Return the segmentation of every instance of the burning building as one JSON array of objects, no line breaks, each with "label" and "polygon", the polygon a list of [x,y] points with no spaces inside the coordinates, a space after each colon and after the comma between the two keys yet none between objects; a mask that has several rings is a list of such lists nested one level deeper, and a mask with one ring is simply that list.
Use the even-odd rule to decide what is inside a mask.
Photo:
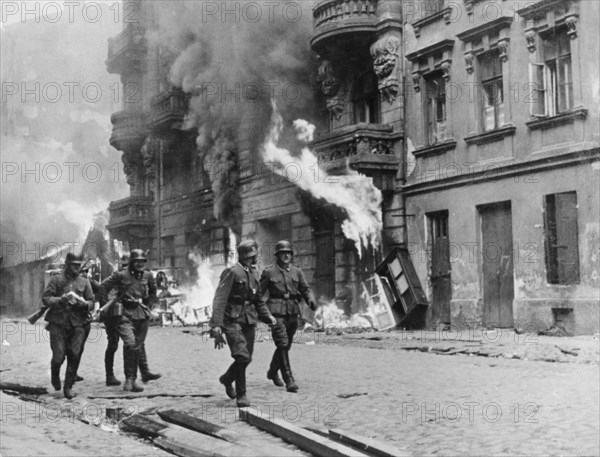
[{"label": "burning building", "polygon": [[[289,238],[295,245],[296,263],[302,266],[318,295],[352,314],[362,308],[361,286],[393,247],[404,247],[430,302],[429,324],[461,322],[505,326],[527,321],[546,327],[575,315],[575,331],[598,329],[598,312],[590,307],[598,288],[598,247],[598,201],[592,188],[598,172],[598,107],[582,105],[598,95],[598,83],[585,85],[586,74],[579,66],[599,63],[579,42],[597,39],[576,23],[582,9],[598,10],[591,2],[568,2],[569,8],[544,0],[529,8],[503,1],[496,19],[481,15],[487,1],[470,1],[444,7],[444,1],[330,0],[314,2],[205,2],[124,0],[124,11],[129,18],[120,34],[109,40],[108,72],[120,74],[124,93],[122,110],[113,114],[112,146],[122,151],[123,169],[131,190],[130,197],[111,203],[109,230],[113,239],[150,250],[151,266],[174,269],[182,280],[195,269],[189,259],[198,255],[220,269],[236,239],[255,238],[260,244],[263,265],[271,262],[275,241]],[[511,74],[518,70],[524,84],[538,73],[546,85],[538,93],[538,105],[510,102]],[[537,265],[522,262],[513,268],[516,240],[520,258],[527,257],[530,241],[540,247]],[[427,172],[460,162],[473,163],[471,175]],[[484,101],[449,96],[449,90],[462,85],[473,86]],[[454,242],[476,246],[471,261],[452,257]],[[545,185],[517,187],[514,183],[534,172]],[[497,262],[486,255],[491,245],[501,250]],[[579,226],[561,222],[580,213]],[[577,275],[566,272],[577,256]],[[526,73],[527,63],[540,72]]]}]

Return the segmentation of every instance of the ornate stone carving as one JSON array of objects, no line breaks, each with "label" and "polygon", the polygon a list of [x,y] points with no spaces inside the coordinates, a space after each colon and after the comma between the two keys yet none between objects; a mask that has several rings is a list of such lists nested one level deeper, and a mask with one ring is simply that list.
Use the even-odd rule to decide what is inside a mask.
[{"label": "ornate stone carving", "polygon": [[574,15],[566,18],[565,23],[567,27],[567,33],[570,38],[573,39],[577,38],[577,27],[578,17]]},{"label": "ornate stone carving", "polygon": [[509,42],[510,42],[509,38],[503,38],[498,41],[499,56],[502,63],[503,62],[507,62],[509,57],[508,58]]},{"label": "ornate stone carving", "polygon": [[345,110],[345,97],[340,94],[336,97],[328,98],[326,102],[328,111],[336,120],[340,119]]},{"label": "ornate stone carving", "polygon": [[421,76],[418,72],[413,72],[412,77],[412,78],[414,89],[416,93],[420,92],[420,80]]},{"label": "ornate stone carving", "polygon": [[162,144],[161,140],[151,137],[147,137],[141,149],[142,162],[144,171],[147,177],[152,180],[156,178],[156,157],[159,150]]},{"label": "ornate stone carving", "polygon": [[473,65],[474,54],[470,51],[464,53],[465,65],[466,70],[468,74],[472,74],[474,70]]},{"label": "ornate stone carving", "polygon": [[324,95],[328,97],[332,97],[336,95],[340,87],[340,83],[338,79],[331,61],[327,60],[323,60],[319,68],[318,73],[318,79],[321,85],[321,89]]},{"label": "ornate stone carving", "polygon": [[443,11],[443,15],[445,23],[445,24],[449,24],[451,23],[452,9],[449,7],[448,7]]},{"label": "ornate stone carving", "polygon": [[473,7],[474,0],[464,0],[465,9],[468,15],[472,15],[473,14],[474,6]]},{"label": "ornate stone carving", "polygon": [[528,49],[530,53],[534,53],[536,50],[536,33],[534,30],[530,30],[525,32],[525,36],[527,44],[527,49]]},{"label": "ornate stone carving", "polygon": [[444,80],[448,81],[450,79],[450,75],[451,61],[447,60],[443,62],[442,61],[441,67],[443,74],[443,76]]},{"label": "ornate stone carving", "polygon": [[135,186],[139,183],[140,179],[140,172],[142,164],[141,157],[139,151],[129,152],[125,151],[122,155],[123,169],[126,176],[126,181],[131,187]]},{"label": "ornate stone carving", "polygon": [[400,61],[399,57],[400,39],[395,35],[388,33],[383,36],[371,46],[370,52],[374,62],[373,69],[378,78],[378,88],[384,99],[391,103],[394,101],[399,92],[398,67]]}]

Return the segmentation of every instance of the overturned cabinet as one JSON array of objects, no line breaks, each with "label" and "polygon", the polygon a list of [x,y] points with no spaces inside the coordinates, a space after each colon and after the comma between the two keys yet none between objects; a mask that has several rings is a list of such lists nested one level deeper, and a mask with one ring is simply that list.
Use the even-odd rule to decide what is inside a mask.
[{"label": "overturned cabinet", "polygon": [[377,276],[371,277],[371,285],[366,286],[373,291],[372,296],[377,296],[380,305],[375,316],[380,331],[395,327],[416,328],[425,326],[425,316],[428,305],[426,297],[406,248],[395,248],[376,269]]}]

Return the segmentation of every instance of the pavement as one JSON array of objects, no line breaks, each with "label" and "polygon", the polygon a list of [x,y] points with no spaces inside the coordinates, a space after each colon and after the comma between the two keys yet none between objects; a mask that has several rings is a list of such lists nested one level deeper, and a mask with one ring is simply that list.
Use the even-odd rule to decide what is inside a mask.
[{"label": "pavement", "polygon": [[[598,336],[550,337],[498,329],[407,332],[376,332],[344,334],[333,329],[327,332],[303,332],[292,347],[291,361],[300,390],[294,394],[272,385],[265,375],[274,348],[266,327],[259,328],[254,359],[248,370],[248,393],[253,404],[263,414],[320,430],[337,428],[386,442],[407,455],[600,455],[600,356]],[[93,326],[78,373],[86,379],[73,389],[79,395],[70,402],[50,387],[50,350],[48,336],[42,325],[31,326],[24,321],[1,321],[0,381],[48,388],[50,393],[37,398],[1,395],[0,450],[1,455],[167,455],[148,442],[123,432],[115,422],[105,418],[107,409],[118,407],[127,413],[146,412],[169,408],[181,410],[248,435],[249,440],[284,445],[280,440],[239,421],[234,401],[227,398],[217,379],[231,362],[228,349],[215,350],[212,341],[197,328],[150,328],[146,345],[152,370],[163,374],[163,378],[145,385],[146,390],[139,394],[124,393],[121,387],[105,387],[103,357],[107,337],[101,327]],[[116,375],[123,381],[121,347],[117,354]]]}]

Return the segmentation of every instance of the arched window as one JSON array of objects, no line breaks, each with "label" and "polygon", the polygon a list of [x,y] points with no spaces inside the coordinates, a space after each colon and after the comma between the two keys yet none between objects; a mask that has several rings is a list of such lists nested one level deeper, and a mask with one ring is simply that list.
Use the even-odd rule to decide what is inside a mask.
[{"label": "arched window", "polygon": [[354,85],[353,96],[354,119],[354,123],[379,123],[379,96],[377,78],[375,74],[371,71],[367,71],[358,76]]}]

